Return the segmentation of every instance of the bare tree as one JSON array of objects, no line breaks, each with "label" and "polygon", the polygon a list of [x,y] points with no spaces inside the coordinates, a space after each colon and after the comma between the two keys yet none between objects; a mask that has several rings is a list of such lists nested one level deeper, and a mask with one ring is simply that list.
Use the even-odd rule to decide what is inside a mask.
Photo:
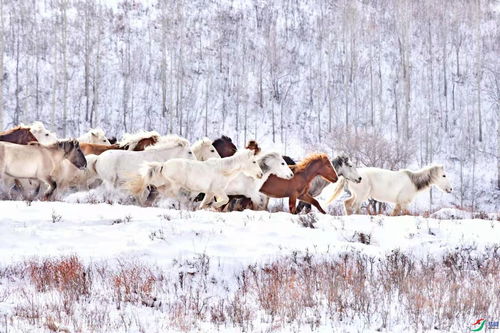
[{"label": "bare tree", "polygon": [[3,100],[4,78],[3,80],[4,74],[4,54],[5,42],[4,33],[5,35],[4,28],[4,0],[0,0],[0,130],[4,129],[4,105]]}]

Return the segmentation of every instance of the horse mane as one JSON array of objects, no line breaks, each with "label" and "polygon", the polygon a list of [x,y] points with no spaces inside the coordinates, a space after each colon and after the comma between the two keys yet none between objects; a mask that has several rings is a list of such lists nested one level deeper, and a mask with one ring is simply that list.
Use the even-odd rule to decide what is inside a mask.
[{"label": "horse mane", "polygon": [[157,144],[146,147],[145,150],[155,150],[168,149],[176,147],[189,147],[189,141],[186,139],[174,134],[170,134],[165,136],[160,137],[157,143]]},{"label": "horse mane", "polygon": [[158,132],[154,131],[140,131],[132,134],[126,133],[124,134],[122,139],[118,143],[121,147],[128,146],[126,145],[133,147],[132,150],[142,139],[151,138],[155,138],[157,142],[160,138],[160,134]]},{"label": "horse mane", "polygon": [[30,128],[23,125],[22,125],[9,129],[2,132],[0,132],[0,135],[9,135],[17,131],[24,130],[30,131]]},{"label": "horse mane", "polygon": [[340,167],[348,162],[349,158],[345,153],[340,153],[342,154],[339,154],[331,161],[334,168],[336,170]]},{"label": "horse mane", "polygon": [[246,148],[247,149],[254,151],[254,155],[258,155],[261,151],[261,148],[260,148],[255,140],[250,140],[247,145]]},{"label": "horse mane", "polygon": [[443,167],[439,165],[431,165],[416,171],[414,171],[407,169],[401,170],[407,174],[411,181],[415,186],[418,191],[423,190],[430,186],[436,179],[438,175],[438,170]]},{"label": "horse mane", "polygon": [[265,173],[269,171],[270,169],[268,162],[270,159],[280,159],[281,157],[281,155],[275,152],[265,154],[263,157],[260,158],[258,162],[261,169],[263,173]]},{"label": "horse mane", "polygon": [[209,160],[213,160],[219,164],[223,170],[230,170],[234,168],[239,162],[248,159],[248,154],[249,150],[245,149],[244,150],[236,152],[234,155],[226,158],[216,159],[211,159]]},{"label": "horse mane", "polygon": [[105,133],[103,129],[99,127],[91,129],[86,133],[89,133],[94,134],[94,133],[103,137],[105,137]]},{"label": "horse mane", "polygon": [[17,127],[24,128],[28,128],[31,132],[31,130],[38,131],[48,131],[45,127],[43,123],[39,121],[34,121],[32,124],[28,125],[23,124],[22,122],[20,126]]},{"label": "horse mane", "polygon": [[328,156],[324,153],[313,153],[315,154],[311,154],[304,159],[299,162],[294,166],[292,170],[295,172],[303,171],[304,170],[312,163],[318,160],[325,160],[329,161],[329,160]]},{"label": "horse mane", "polygon": [[291,165],[295,166],[296,164],[296,163],[291,157],[284,155],[282,155],[282,157],[289,166]]},{"label": "horse mane", "polygon": [[212,145],[212,141],[209,138],[205,137],[195,142],[191,147],[191,149],[195,155],[196,157],[197,155],[197,153],[201,151],[204,147],[210,146]]}]

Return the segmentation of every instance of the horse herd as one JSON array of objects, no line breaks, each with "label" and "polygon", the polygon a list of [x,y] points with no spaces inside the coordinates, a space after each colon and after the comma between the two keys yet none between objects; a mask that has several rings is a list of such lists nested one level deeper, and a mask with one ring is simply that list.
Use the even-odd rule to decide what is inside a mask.
[{"label": "horse herd", "polygon": [[47,187],[42,197],[43,201],[51,199],[56,191],[60,193],[77,190],[89,190],[97,186],[103,186],[108,190],[132,194],[140,204],[151,205],[158,196],[200,201],[199,208],[211,207],[220,210],[251,209],[260,210],[267,209],[269,198],[289,198],[289,211],[294,214],[311,205],[315,206],[321,213],[326,213],[316,198],[328,184],[335,183],[333,194],[328,203],[334,200],[347,188],[351,196],[344,202],[345,214],[359,213],[362,203],[370,199],[395,204],[393,214],[407,213],[408,206],[418,192],[435,185],[443,191],[450,193],[452,189],[442,165],[432,165],[416,171],[404,170],[394,171],[376,168],[355,168],[347,156],[342,154],[331,159],[324,153],[311,154],[297,163],[289,157],[273,152],[264,152],[255,141],[250,141],[244,149],[239,150],[227,135],[215,140],[204,138],[191,144],[184,138],[174,135],[161,136],[156,132],[142,132],[124,135],[123,140],[107,139],[102,129],[92,129],[77,139],[60,140],[39,121],[29,125],[22,125],[0,133],[0,176],[4,196],[15,192],[30,200],[37,198],[44,183]]}]

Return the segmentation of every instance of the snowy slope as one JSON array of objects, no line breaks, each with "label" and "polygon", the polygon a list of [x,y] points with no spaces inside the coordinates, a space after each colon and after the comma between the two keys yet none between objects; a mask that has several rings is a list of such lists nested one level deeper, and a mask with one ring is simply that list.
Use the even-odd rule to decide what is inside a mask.
[{"label": "snowy slope", "polygon": [[[287,213],[274,213],[249,211],[226,213],[203,211],[190,212],[157,208],[101,204],[94,205],[86,204],[50,203],[34,202],[29,205],[23,202],[5,202],[0,202],[1,219],[0,230],[0,262],[7,263],[35,256],[53,256],[77,254],[86,260],[96,260],[123,257],[135,257],[154,263],[168,265],[174,259],[180,260],[187,259],[203,254],[216,258],[223,264],[240,268],[255,262],[259,262],[295,251],[311,251],[317,253],[339,253],[356,249],[372,256],[383,256],[396,248],[420,259],[429,255],[438,256],[455,247],[475,244],[480,247],[499,243],[498,222],[485,220],[440,220],[417,217],[345,216],[316,215],[294,216]],[[357,239],[359,232],[371,236],[371,245],[360,244]],[[317,221],[314,229],[302,227],[301,221],[310,218]]]}]

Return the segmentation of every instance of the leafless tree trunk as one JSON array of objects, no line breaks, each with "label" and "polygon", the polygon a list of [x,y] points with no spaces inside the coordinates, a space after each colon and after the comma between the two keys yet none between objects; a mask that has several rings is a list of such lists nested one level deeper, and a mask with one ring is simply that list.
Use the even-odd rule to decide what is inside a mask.
[{"label": "leafless tree trunk", "polygon": [[4,50],[5,46],[4,31],[4,0],[0,0],[0,130],[3,130],[5,125],[4,114],[3,95],[4,83],[3,85],[4,67]]}]

